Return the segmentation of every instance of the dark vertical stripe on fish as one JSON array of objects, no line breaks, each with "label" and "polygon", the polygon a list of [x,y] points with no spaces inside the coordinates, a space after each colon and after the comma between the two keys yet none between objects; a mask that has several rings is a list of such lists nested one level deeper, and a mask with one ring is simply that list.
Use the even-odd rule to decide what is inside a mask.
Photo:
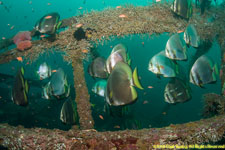
[{"label": "dark vertical stripe on fish", "polygon": [[195,85],[196,84],[197,86],[197,84],[194,77],[193,76],[192,71],[191,74],[191,78]]},{"label": "dark vertical stripe on fish", "polygon": [[203,81],[202,81],[200,76],[196,71],[197,80],[199,81],[198,84],[200,87],[202,85]]}]

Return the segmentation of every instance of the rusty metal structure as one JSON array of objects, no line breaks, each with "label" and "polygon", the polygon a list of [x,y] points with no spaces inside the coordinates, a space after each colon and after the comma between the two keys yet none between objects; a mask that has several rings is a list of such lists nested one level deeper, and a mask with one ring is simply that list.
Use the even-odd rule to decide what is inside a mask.
[{"label": "rusty metal structure", "polygon": [[[182,124],[172,125],[162,128],[154,128],[138,130],[128,130],[112,132],[97,132],[94,128],[94,122],[91,113],[91,106],[89,100],[89,95],[84,76],[83,61],[87,54],[82,52],[84,49],[90,52],[92,47],[102,43],[106,40],[111,40],[118,37],[122,37],[131,34],[141,34],[146,33],[150,36],[153,34],[160,34],[166,32],[175,33],[181,30],[184,31],[186,27],[189,23],[195,24],[199,34],[203,40],[212,41],[216,39],[220,46],[222,51],[221,60],[221,74],[222,88],[225,81],[225,30],[224,25],[225,12],[224,5],[218,6],[206,11],[203,17],[196,14],[199,10],[194,8],[193,16],[188,21],[174,15],[170,8],[170,4],[166,3],[161,3],[147,6],[136,7],[128,5],[118,9],[108,8],[102,11],[92,11],[81,16],[77,16],[63,20],[63,26],[68,26],[68,29],[59,33],[56,37],[55,41],[51,42],[46,39],[37,40],[32,42],[32,48],[24,52],[20,52],[15,49],[10,50],[0,55],[0,64],[9,62],[19,56],[31,62],[37,58],[42,53],[49,49],[53,48],[57,50],[65,52],[64,59],[67,61],[72,62],[74,78],[74,85],[76,92],[76,96],[75,100],[77,104],[77,109],[79,116],[80,129],[74,128],[68,131],[54,130],[39,128],[34,128],[28,129],[21,126],[15,127],[5,124],[0,124],[0,145],[13,149],[102,149],[106,150],[109,149],[113,150],[120,149],[155,149],[154,145],[165,144],[176,145],[200,144],[220,141],[224,137],[225,125],[224,102],[219,106],[224,108],[216,116],[198,121]],[[85,39],[78,41],[72,36],[76,28],[76,24],[82,24],[85,31],[88,27],[95,30]],[[5,41],[0,41],[1,49],[12,44],[12,38]],[[224,91],[221,91],[221,95],[210,95],[210,99],[218,98],[225,102]],[[212,22],[208,22],[207,18],[214,16],[216,13],[216,19]],[[121,14],[128,16],[124,18],[117,17]]]}]

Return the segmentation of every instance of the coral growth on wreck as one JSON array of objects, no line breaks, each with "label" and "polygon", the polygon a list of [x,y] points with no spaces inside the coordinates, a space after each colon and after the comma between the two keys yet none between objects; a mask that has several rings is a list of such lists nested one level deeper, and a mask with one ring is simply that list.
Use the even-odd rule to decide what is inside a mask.
[{"label": "coral growth on wreck", "polygon": [[21,31],[23,32],[18,32],[13,38],[14,45],[15,44],[17,45],[17,49],[20,51],[23,51],[32,47],[32,44],[30,40],[32,39],[31,36],[31,32],[27,31]]},{"label": "coral growth on wreck", "polygon": [[27,40],[23,41],[21,41],[17,44],[17,48],[19,51],[23,51],[28,49],[32,47],[32,45],[31,41]]},{"label": "coral growth on wreck", "polygon": [[225,113],[225,97],[214,93],[209,93],[204,95],[204,103],[203,116],[207,117],[211,117],[215,115],[221,115]]},{"label": "coral growth on wreck", "polygon": [[22,32],[18,32],[13,38],[14,45],[15,43],[16,45],[20,42],[22,41],[29,40],[30,42],[31,38],[31,32],[27,31],[20,31]]}]

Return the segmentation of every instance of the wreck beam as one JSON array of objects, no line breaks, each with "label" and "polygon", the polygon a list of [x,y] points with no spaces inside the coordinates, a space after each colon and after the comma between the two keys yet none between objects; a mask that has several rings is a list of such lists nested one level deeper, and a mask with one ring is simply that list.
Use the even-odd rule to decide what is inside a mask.
[{"label": "wreck beam", "polygon": [[80,128],[83,129],[90,129],[94,128],[94,121],[92,117],[92,113],[91,109],[90,100],[89,102],[90,97],[86,84],[84,73],[83,60],[78,58],[76,58],[72,60],[73,71],[74,79],[74,85],[76,96],[75,101],[77,105],[77,110],[79,117]]}]

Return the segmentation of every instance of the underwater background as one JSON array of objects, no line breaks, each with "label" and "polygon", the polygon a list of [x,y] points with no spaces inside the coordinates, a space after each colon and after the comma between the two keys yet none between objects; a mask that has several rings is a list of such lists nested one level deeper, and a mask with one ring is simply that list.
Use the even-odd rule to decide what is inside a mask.
[{"label": "underwater background", "polygon": [[[157,53],[164,49],[169,36],[168,32],[161,35],[133,35],[107,41],[103,45],[99,45],[96,49],[100,55],[106,58],[109,56],[113,46],[122,43],[126,45],[132,61],[131,66],[132,70],[137,66],[140,81],[144,88],[144,90],[137,89],[138,93],[138,97],[137,102],[128,106],[127,114],[121,116],[115,113],[121,110],[114,110],[114,117],[104,110],[104,98],[96,95],[90,90],[98,79],[93,79],[86,71],[85,76],[90,96],[90,100],[93,105],[92,109],[92,113],[95,123],[95,128],[99,130],[113,130],[124,129],[136,129],[154,127],[162,127],[171,124],[183,123],[202,119],[201,115],[204,104],[202,97],[204,93],[215,93],[220,94],[221,90],[220,79],[214,84],[205,85],[205,88],[200,88],[190,83],[192,94],[192,99],[185,103],[168,106],[164,100],[163,94],[165,87],[169,80],[165,78],[158,79],[154,73],[148,71],[148,64],[150,59]],[[59,119],[60,111],[65,99],[49,101],[41,98],[42,86],[36,82],[37,78],[35,74],[39,65],[45,61],[54,69],[63,68],[72,87],[73,81],[73,73],[71,63],[63,61],[60,52],[55,52],[54,49],[40,55],[38,60],[31,64],[25,62],[12,61],[8,64],[0,64],[0,73],[6,75],[1,77],[0,86],[0,123],[8,123],[12,125],[22,125],[26,127],[33,127],[56,128],[67,130],[72,126],[63,124]],[[94,10],[102,10],[108,7],[115,7],[119,5],[127,5],[131,4],[137,6],[146,6],[153,1],[139,0],[115,0],[111,1],[105,0],[82,0],[78,1],[72,0],[63,1],[59,0],[19,0],[21,1],[10,0],[0,1],[4,3],[0,7],[0,16],[1,20],[0,27],[0,37],[10,38],[18,32],[33,29],[36,21],[44,15],[51,12],[58,12],[60,15],[60,19],[68,18],[74,16]],[[21,107],[14,104],[10,97],[12,87],[17,69],[24,65],[25,73],[25,78],[30,82],[29,103],[29,107]],[[211,57],[220,67],[221,59],[221,51],[217,42],[214,42],[206,55]],[[188,58],[194,57],[196,51],[194,48],[188,48]],[[188,69],[189,61],[179,63],[184,70]],[[83,61],[86,70],[92,59]],[[73,100],[77,93],[73,93],[74,89],[71,89],[71,96]],[[149,90],[148,86],[154,87]],[[99,118],[100,114],[104,119]],[[183,38],[183,33],[179,35]],[[223,1],[217,1],[218,4]]]}]

